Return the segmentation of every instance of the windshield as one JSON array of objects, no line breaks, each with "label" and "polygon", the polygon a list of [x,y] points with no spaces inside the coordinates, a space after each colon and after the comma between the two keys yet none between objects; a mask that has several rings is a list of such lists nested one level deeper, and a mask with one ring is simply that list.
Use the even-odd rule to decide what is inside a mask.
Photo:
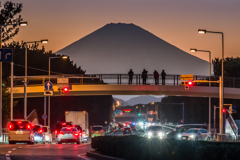
[{"label": "windshield", "polygon": [[92,130],[102,130],[102,127],[93,127]]},{"label": "windshield", "polygon": [[188,130],[184,133],[198,133],[198,130],[197,130],[189,129],[191,130]]},{"label": "windshield", "polygon": [[153,131],[162,130],[162,127],[160,126],[150,126],[148,129],[148,131]]},{"label": "windshield", "polygon": [[75,126],[75,129],[76,127],[78,131],[82,131],[82,128],[79,126]]},{"label": "windshield", "polygon": [[35,125],[33,129],[35,131],[41,130],[40,129],[41,127],[37,125]]},{"label": "windshield", "polygon": [[47,127],[42,127],[43,131],[43,132],[47,132]]},{"label": "windshield", "polygon": [[72,127],[68,128],[70,127],[65,127],[60,130],[62,131],[77,131],[77,129]]}]

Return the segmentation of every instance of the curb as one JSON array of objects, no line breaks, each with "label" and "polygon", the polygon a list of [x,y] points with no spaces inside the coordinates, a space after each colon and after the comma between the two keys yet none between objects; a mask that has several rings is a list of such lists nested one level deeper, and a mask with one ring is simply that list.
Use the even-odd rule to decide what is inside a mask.
[{"label": "curb", "polygon": [[86,156],[91,158],[95,158],[97,160],[125,160],[123,159],[122,159],[114,157],[108,156],[101,154],[97,153],[94,151],[90,151],[86,153]]}]

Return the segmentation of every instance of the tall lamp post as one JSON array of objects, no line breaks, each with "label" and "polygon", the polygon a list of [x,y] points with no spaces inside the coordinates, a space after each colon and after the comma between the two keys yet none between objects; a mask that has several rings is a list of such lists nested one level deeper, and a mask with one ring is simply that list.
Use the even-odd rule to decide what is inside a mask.
[{"label": "tall lamp post", "polygon": [[[2,62],[0,62],[0,136],[2,132]],[[9,26],[16,25],[16,22],[15,24],[11,23],[7,23],[9,24],[4,24],[0,25],[0,49],[2,49],[2,28],[6,26]],[[27,26],[27,22],[19,22],[21,23],[17,23],[17,25],[22,26]],[[12,96],[11,98],[11,110],[13,109],[13,105]],[[13,119],[13,115],[11,113],[10,117],[11,121]],[[11,67],[13,66],[13,62],[11,62]],[[11,71],[13,71],[12,68]],[[12,93],[10,94],[12,95]],[[12,89],[11,90],[12,92]]]},{"label": "tall lamp post", "polygon": [[[208,52],[209,54],[209,80],[210,82],[211,80],[211,52],[207,50],[199,50],[191,48],[190,51],[193,52]],[[209,97],[209,132],[211,136],[211,97]],[[209,81],[209,88],[211,85],[211,84]]]},{"label": "tall lamp post", "polygon": [[224,133],[223,128],[223,115],[222,111],[224,103],[224,62],[223,64],[224,58],[224,36],[223,32],[208,31],[204,29],[198,29],[198,33],[202,34],[209,33],[221,34],[222,36],[222,66],[221,77],[219,78],[220,84],[221,82],[220,87],[221,85],[220,89],[219,106],[220,107],[219,110],[219,128],[220,134],[223,134]]},{"label": "tall lamp post", "polygon": [[25,71],[24,86],[24,118],[26,121],[27,117],[27,90],[26,92],[27,84],[27,49],[28,51],[27,46],[27,44],[31,43],[35,43],[35,44],[40,42],[41,43],[48,43],[48,40],[46,39],[38,41],[36,41],[24,42],[25,48]]},{"label": "tall lamp post", "polygon": [[[50,63],[51,61],[50,60],[53,59],[59,58],[66,59],[69,57],[67,56],[63,55],[65,56],[51,57],[49,57],[49,80],[50,83],[50,67],[51,67]],[[50,126],[50,95],[48,98],[48,126]]]}]

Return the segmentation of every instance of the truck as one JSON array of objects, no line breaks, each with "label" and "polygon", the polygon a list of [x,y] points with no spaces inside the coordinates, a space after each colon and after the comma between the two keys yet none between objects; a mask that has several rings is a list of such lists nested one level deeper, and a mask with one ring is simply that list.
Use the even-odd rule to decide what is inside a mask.
[{"label": "truck", "polygon": [[74,126],[75,125],[80,125],[82,127],[83,133],[84,138],[87,138],[89,135],[89,120],[88,113],[85,111],[66,111],[65,114],[65,121],[68,122],[72,122]]}]

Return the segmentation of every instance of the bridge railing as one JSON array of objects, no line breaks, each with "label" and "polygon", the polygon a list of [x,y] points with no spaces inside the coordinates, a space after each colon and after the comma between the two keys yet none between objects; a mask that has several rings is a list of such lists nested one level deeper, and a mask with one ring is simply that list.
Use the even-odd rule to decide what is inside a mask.
[{"label": "bridge railing", "polygon": [[[103,84],[112,85],[110,84],[119,85],[128,85],[130,80],[128,74],[87,74],[85,75],[61,75],[55,76],[57,75],[50,76],[50,81],[55,84],[57,83],[57,78],[69,78],[69,84],[79,84],[83,85],[98,84]],[[181,83],[181,76],[179,75],[166,75],[165,80],[165,85],[163,82],[163,78],[160,74],[157,80],[157,85],[164,85],[179,86]],[[49,76],[28,76],[28,85],[42,85],[49,80]],[[240,88],[240,77],[224,77],[224,87],[236,88]],[[143,79],[141,74],[136,74],[132,76],[132,81],[131,85],[142,85],[143,83]],[[24,76],[14,76],[14,85],[17,86],[23,86],[23,82]],[[153,74],[148,74],[146,80],[146,85],[155,85],[155,79]],[[194,75],[193,78],[195,80],[209,80],[209,76],[202,76]],[[199,86],[209,86],[209,83],[195,83],[192,85]],[[219,80],[219,77],[211,76],[211,81],[215,81]],[[211,83],[211,87],[217,87],[220,85],[217,83]],[[7,86],[10,86],[10,83],[8,82]]]}]

